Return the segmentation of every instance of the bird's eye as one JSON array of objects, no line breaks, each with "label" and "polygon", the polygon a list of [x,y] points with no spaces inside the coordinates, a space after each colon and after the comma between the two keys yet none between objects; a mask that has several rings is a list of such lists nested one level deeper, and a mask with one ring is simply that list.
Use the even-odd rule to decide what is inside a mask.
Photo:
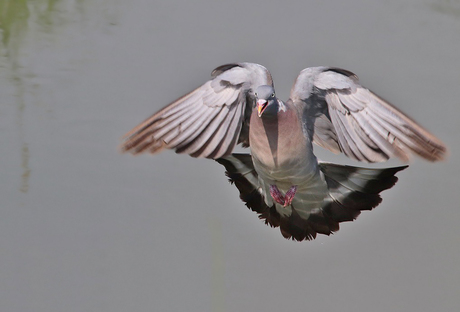
[{"label": "bird's eye", "polygon": [[271,97],[275,97],[275,93],[272,93]]},{"label": "bird's eye", "polygon": [[258,95],[257,92],[254,93],[255,97],[259,96]]}]

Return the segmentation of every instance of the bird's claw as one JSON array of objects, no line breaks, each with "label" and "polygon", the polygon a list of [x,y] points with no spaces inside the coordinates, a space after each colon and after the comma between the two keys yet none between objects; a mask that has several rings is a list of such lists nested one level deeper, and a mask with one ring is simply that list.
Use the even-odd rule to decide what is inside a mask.
[{"label": "bird's claw", "polygon": [[297,190],[297,186],[296,185],[292,186],[291,187],[286,193],[287,194],[283,195],[276,185],[270,185],[270,194],[274,200],[276,202],[284,207],[291,205]]},{"label": "bird's claw", "polygon": [[270,185],[270,194],[275,201],[276,202],[279,204],[284,206],[285,202],[284,195],[281,193],[276,185]]},{"label": "bird's claw", "polygon": [[291,204],[293,200],[297,190],[297,186],[295,184],[294,186],[290,186],[292,187],[286,192],[284,200],[284,207],[291,205]]}]

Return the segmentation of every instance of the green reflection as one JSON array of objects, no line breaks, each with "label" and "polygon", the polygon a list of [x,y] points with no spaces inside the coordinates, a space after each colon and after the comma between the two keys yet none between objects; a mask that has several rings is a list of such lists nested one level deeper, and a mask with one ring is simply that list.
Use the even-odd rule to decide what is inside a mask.
[{"label": "green reflection", "polygon": [[[32,23],[49,26],[53,25],[52,18],[56,5],[62,0],[0,0],[0,33],[1,39],[0,43],[2,54],[6,59],[10,71],[4,73],[16,87],[16,96],[17,118],[16,122],[22,147],[19,152],[21,161],[21,167],[19,192],[27,193],[29,188],[29,182],[31,171],[29,164],[30,156],[30,152],[26,138],[26,128],[24,124],[25,112],[27,108],[25,97],[27,90],[27,82],[24,74],[28,75],[21,66],[20,53],[20,47]],[[51,27],[42,27],[42,31],[51,32]]]},{"label": "green reflection", "polygon": [[29,16],[29,10],[27,4],[27,0],[0,0],[0,28],[2,32],[2,42],[4,46],[7,46],[10,39],[12,33],[22,33],[27,26],[27,20]]},{"label": "green reflection", "polygon": [[21,159],[22,157],[21,166],[23,171],[21,177],[21,183],[20,188],[19,190],[24,193],[28,193],[27,192],[29,188],[29,180],[31,169],[30,171],[29,164],[29,151],[27,143],[23,143],[22,149],[21,152]]},{"label": "green reflection", "polygon": [[456,18],[460,18],[460,4],[458,0],[454,1],[448,0],[439,0],[434,3],[431,4],[432,9],[440,13],[452,16]]},{"label": "green reflection", "polygon": [[52,24],[51,18],[56,6],[62,0],[0,0],[0,28],[3,47],[8,47],[12,39],[21,39],[27,29],[29,20],[32,13],[36,14],[39,23]]}]

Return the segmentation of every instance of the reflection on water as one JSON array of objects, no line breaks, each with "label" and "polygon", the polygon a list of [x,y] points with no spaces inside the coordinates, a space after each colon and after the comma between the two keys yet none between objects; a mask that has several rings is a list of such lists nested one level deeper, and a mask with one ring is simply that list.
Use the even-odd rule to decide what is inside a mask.
[{"label": "reflection on water", "polygon": [[29,166],[29,152],[27,143],[25,141],[24,133],[25,129],[23,124],[25,107],[24,94],[24,85],[23,80],[18,72],[19,65],[18,54],[21,39],[22,39],[27,28],[27,21],[30,15],[26,0],[0,0],[0,26],[2,37],[2,50],[7,59],[11,73],[10,79],[16,87],[17,102],[17,124],[19,132],[19,137],[22,147],[20,152],[21,156],[21,183],[19,189],[22,193],[27,193],[29,186],[30,169]]},{"label": "reflection on water", "polygon": [[20,191],[24,193],[28,192],[29,184],[29,178],[31,170],[29,168],[29,151],[27,143],[24,142],[22,148],[21,154],[22,158],[21,166],[23,170],[23,172],[21,178],[21,182]]},{"label": "reflection on water", "polygon": [[8,48],[8,44],[12,35],[14,36],[18,36],[23,33],[27,25],[27,20],[29,16],[29,10],[27,4],[27,0],[0,0],[0,28],[2,32],[2,40],[3,46]]},{"label": "reflection on water", "polygon": [[50,108],[55,107],[54,95],[66,92],[56,89],[55,81],[63,77],[70,77],[67,73],[74,70],[79,65],[79,61],[92,53],[87,53],[90,46],[86,39],[91,36],[92,32],[101,26],[101,20],[106,25],[116,25],[118,0],[91,1],[85,0],[0,0],[0,91],[2,95],[0,104],[9,108],[7,116],[3,110],[0,117],[13,121],[12,127],[8,132],[12,141],[16,142],[15,146],[10,149],[15,155],[14,160],[10,169],[21,182],[17,189],[23,193],[28,193],[30,177],[33,171],[31,158],[35,155],[32,141],[33,131],[42,125],[42,111],[46,114],[46,118],[51,118],[50,113],[56,113]]},{"label": "reflection on water", "polygon": [[[52,16],[57,13],[55,9],[60,0],[0,0],[0,28],[3,47],[9,55],[15,56],[21,40],[30,25],[30,19],[32,15],[40,25],[52,25]],[[82,0],[76,2],[82,2]]]},{"label": "reflection on water", "polygon": [[[0,73],[15,87],[15,102],[17,110],[16,124],[18,128],[18,138],[21,147],[19,152],[21,161],[21,167],[19,192],[27,193],[29,186],[29,181],[31,170],[29,165],[30,161],[30,153],[26,139],[25,115],[27,108],[25,97],[28,88],[26,78],[32,76],[22,63],[21,56],[21,47],[24,43],[27,33],[38,26],[40,32],[51,32],[53,27],[53,17],[57,12],[56,7],[62,0],[36,0],[32,1],[24,0],[0,0],[0,15],[1,55],[2,53],[1,67],[7,70]],[[82,0],[76,2],[82,3]]]},{"label": "reflection on water", "polygon": [[431,4],[431,8],[436,11],[440,13],[452,16],[460,19],[460,3],[458,0],[452,1],[454,0],[439,0]]}]

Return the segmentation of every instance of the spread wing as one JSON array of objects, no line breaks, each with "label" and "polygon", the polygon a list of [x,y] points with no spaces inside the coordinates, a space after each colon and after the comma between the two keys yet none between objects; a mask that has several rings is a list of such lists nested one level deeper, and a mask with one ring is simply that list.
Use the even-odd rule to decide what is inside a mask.
[{"label": "spread wing", "polygon": [[389,103],[359,84],[358,77],[352,73],[343,69],[322,67],[305,68],[297,78],[291,90],[291,101],[303,110],[304,127],[315,143],[336,153],[342,152],[349,157],[360,161],[371,162],[380,162],[395,156],[406,162],[410,154],[414,153],[430,161],[435,161],[443,159],[446,153],[446,147],[442,142]]},{"label": "spread wing", "polygon": [[211,75],[212,79],[206,82],[201,86],[171,103],[133,129],[124,136],[121,150],[136,154],[144,152],[156,153],[166,148],[173,149],[178,153],[185,153],[195,157],[218,158],[230,154],[236,144],[241,142],[248,147],[248,125],[254,97],[252,90],[261,85],[273,85],[271,75],[265,67],[252,63],[236,63],[221,66],[215,69]]}]

